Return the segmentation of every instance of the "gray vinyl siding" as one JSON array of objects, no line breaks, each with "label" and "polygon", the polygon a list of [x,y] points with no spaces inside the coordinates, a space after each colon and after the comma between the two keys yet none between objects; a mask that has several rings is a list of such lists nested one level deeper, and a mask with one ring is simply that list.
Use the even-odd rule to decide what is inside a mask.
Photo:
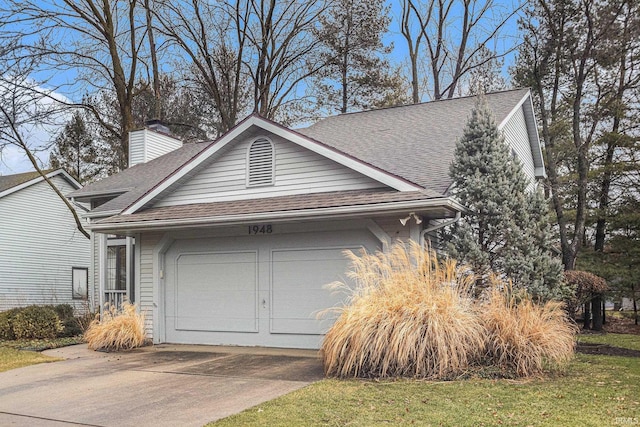
[{"label": "gray vinyl siding", "polygon": [[137,299],[140,309],[145,315],[145,324],[147,333],[150,339],[152,337],[153,327],[154,303],[154,279],[153,272],[154,262],[153,255],[154,249],[162,237],[162,234],[156,233],[144,233],[139,236],[139,240],[135,243],[140,246],[140,259],[138,276],[139,284],[139,294]]},{"label": "gray vinyl siding", "polygon": [[535,173],[535,168],[531,150],[528,129],[523,109],[519,108],[505,125],[502,129],[505,137],[505,140],[515,152],[521,164],[523,171],[533,184],[536,180]]},{"label": "gray vinyl siding", "polygon": [[294,143],[275,137],[271,137],[275,147],[275,178],[274,185],[261,187],[247,187],[246,170],[247,152],[249,145],[254,139],[239,142],[191,177],[174,191],[155,203],[155,206],[169,206],[185,204],[272,197],[287,195],[335,191],[380,188],[384,185],[324,157],[303,148]]},{"label": "gray vinyl siding", "polygon": [[134,131],[129,134],[129,166],[147,162],[158,157],[183,146],[181,141],[163,134],[145,129]]},{"label": "gray vinyl siding", "polygon": [[[73,217],[64,204],[46,182],[42,181],[0,198],[0,217],[3,221],[0,230],[0,312],[13,307],[37,304],[52,304],[69,303],[79,308],[84,308],[85,302],[72,299],[72,267],[90,267],[90,242],[76,228]],[[75,190],[63,177],[56,176],[51,179],[64,195]]]},{"label": "gray vinyl siding", "polygon": [[375,219],[375,221],[381,229],[388,234],[391,240],[390,244],[395,242],[393,241],[401,241],[408,242],[410,238],[410,228],[409,224],[403,226],[400,222],[398,217],[394,217],[390,218],[379,218]]}]

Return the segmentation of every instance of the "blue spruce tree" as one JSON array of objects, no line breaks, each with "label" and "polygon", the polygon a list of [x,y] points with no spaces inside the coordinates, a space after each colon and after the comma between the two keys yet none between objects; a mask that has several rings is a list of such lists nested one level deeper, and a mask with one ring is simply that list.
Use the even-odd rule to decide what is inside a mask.
[{"label": "blue spruce tree", "polygon": [[543,196],[525,175],[518,160],[512,154],[485,103],[481,100],[474,110],[456,147],[454,160],[449,171],[453,181],[453,193],[461,203],[469,209],[465,216],[444,235],[450,255],[471,267],[477,278],[477,283],[480,288],[487,285],[489,274],[496,273],[511,280],[515,288],[523,288],[542,300],[562,298],[568,290],[563,284],[562,263],[551,254],[552,233],[547,217],[549,208]]}]

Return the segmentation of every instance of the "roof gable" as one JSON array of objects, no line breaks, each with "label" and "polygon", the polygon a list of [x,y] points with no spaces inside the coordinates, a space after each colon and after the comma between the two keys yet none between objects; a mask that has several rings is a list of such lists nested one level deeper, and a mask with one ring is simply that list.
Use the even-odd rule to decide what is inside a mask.
[{"label": "roof gable", "polygon": [[248,117],[213,144],[209,146],[125,209],[123,214],[131,214],[143,208],[152,205],[154,201],[181,185],[189,176],[194,174],[208,161],[226,150],[229,146],[266,132],[331,160],[382,184],[400,191],[419,191],[421,187],[368,164],[341,151],[309,138],[256,115]]},{"label": "roof gable", "polygon": [[[42,181],[44,181],[44,179],[38,171],[33,171],[24,173],[10,175],[0,176],[0,198],[16,192]],[[43,172],[47,178],[51,178],[60,175],[74,187],[78,189],[82,187],[80,183],[76,180],[63,169],[50,170],[52,169],[43,171]]]}]

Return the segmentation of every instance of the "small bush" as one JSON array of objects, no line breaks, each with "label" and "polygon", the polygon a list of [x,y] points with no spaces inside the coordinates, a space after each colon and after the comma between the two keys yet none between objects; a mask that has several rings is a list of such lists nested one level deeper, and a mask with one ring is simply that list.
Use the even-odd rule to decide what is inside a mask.
[{"label": "small bush", "polygon": [[69,304],[59,304],[52,307],[55,311],[60,319],[61,323],[63,327],[62,331],[57,335],[60,337],[71,337],[75,336],[80,335],[84,332],[80,327],[78,320],[74,315],[75,311],[73,307]]},{"label": "small bush", "polygon": [[94,350],[113,351],[128,350],[144,345],[146,339],[145,334],[144,319],[144,315],[137,312],[136,305],[125,302],[119,311],[114,305],[107,306],[100,317],[92,321],[84,336],[89,348]]},{"label": "small bush", "polygon": [[32,339],[55,338],[61,332],[63,328],[59,318],[54,309],[48,306],[29,306],[21,309],[17,312],[13,320],[13,331],[16,339]]},{"label": "small bush", "polygon": [[[349,275],[356,283],[348,305],[342,309],[341,315],[326,335],[322,347],[325,374],[329,376],[346,377],[397,377],[448,378],[461,374],[484,353],[485,330],[476,314],[470,294],[472,279],[452,261],[438,262],[434,252],[424,250],[414,242],[408,248],[401,244],[394,245],[388,253],[369,254],[365,252],[358,256],[348,252],[352,265]],[[333,284],[334,289],[345,285]]]},{"label": "small bush", "polygon": [[16,315],[20,310],[19,308],[13,308],[0,313],[0,340],[15,340],[15,335],[13,327],[13,323]]},{"label": "small bush", "polygon": [[495,286],[490,293],[489,300],[479,312],[480,316],[488,331],[487,342],[488,358],[484,363],[514,372],[519,376],[528,376],[542,373],[547,367],[560,366],[571,359],[574,353],[577,327],[568,317],[562,302],[552,301],[541,304],[536,303],[525,293],[514,295],[509,286]]},{"label": "small bush", "polygon": [[586,303],[592,299],[595,295],[601,295],[608,291],[608,285],[605,279],[601,277],[585,271],[574,270],[564,271],[565,281],[574,292],[571,298],[566,299],[567,308],[568,312],[573,316],[581,305]]},{"label": "small bush", "polygon": [[72,319],[74,316],[74,308],[69,304],[57,304],[59,305],[52,306],[52,307],[58,316],[61,321],[66,321],[64,320]]}]

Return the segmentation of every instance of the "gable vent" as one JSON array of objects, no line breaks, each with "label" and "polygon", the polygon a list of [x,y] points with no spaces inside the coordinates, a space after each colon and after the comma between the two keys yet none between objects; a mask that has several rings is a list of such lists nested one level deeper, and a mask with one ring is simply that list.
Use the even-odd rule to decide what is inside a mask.
[{"label": "gable vent", "polygon": [[269,139],[261,138],[254,141],[249,147],[248,156],[247,186],[260,186],[273,185],[274,177],[274,147]]}]

